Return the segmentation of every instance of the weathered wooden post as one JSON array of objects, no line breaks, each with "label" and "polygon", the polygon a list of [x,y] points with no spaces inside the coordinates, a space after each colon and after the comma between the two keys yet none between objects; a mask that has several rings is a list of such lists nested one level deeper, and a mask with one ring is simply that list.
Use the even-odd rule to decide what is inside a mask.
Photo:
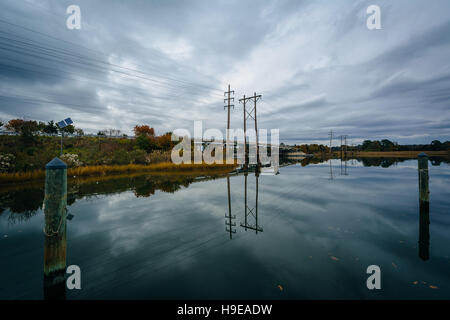
[{"label": "weathered wooden post", "polygon": [[46,165],[44,209],[45,216],[44,239],[44,299],[65,299],[65,280],[66,258],[66,215],[67,193],[67,166],[63,161],[56,157]]},{"label": "weathered wooden post", "polygon": [[428,163],[428,156],[423,152],[418,155],[418,169],[419,191],[420,207],[419,230],[419,257],[423,260],[429,260],[429,226],[430,222],[429,215],[429,186]]}]

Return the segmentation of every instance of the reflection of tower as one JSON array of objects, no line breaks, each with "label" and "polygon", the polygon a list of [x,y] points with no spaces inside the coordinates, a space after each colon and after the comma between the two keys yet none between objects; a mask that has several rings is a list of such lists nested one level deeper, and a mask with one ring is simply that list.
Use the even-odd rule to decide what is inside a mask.
[{"label": "reflection of tower", "polygon": [[226,218],[229,220],[225,220],[226,227],[226,231],[229,232],[230,236],[230,239],[232,239],[232,234],[237,232],[232,228],[237,225],[235,224],[237,223],[231,221],[237,217],[235,215],[231,215],[231,205],[230,186],[230,179],[228,175],[227,177],[227,181],[228,201],[228,215],[225,215],[225,219]]},{"label": "reflection of tower", "polygon": [[429,229],[430,220],[429,215],[429,187],[428,164],[428,157],[425,153],[421,153],[418,157],[418,168],[419,190],[420,206],[419,229],[419,257],[423,260],[429,260],[429,242],[430,238]]},{"label": "reflection of tower", "polygon": [[[247,229],[254,230],[257,235],[258,231],[263,233],[263,229],[258,225],[258,186],[259,174],[258,169],[255,173],[256,183],[256,188],[255,207],[251,208],[248,206],[247,195],[247,185],[248,171],[244,171],[244,208],[245,212],[244,219],[244,223],[239,224],[247,231]],[[254,222],[253,224],[248,220],[253,220]]]},{"label": "reflection of tower", "polygon": [[344,157],[347,158],[347,154],[348,150],[347,145],[347,135],[344,135],[345,142],[344,147],[345,147],[344,152]]},{"label": "reflection of tower", "polygon": [[345,165],[344,170],[344,175],[348,175],[347,170],[347,161],[345,158],[344,163],[344,167]]},{"label": "reflection of tower", "polygon": [[329,180],[333,180],[333,173],[331,159],[329,161],[330,172],[330,176]]},{"label": "reflection of tower", "polygon": [[330,148],[329,146],[330,152],[330,158],[332,155],[332,142],[333,136],[333,132],[332,129],[328,135],[330,136]]}]

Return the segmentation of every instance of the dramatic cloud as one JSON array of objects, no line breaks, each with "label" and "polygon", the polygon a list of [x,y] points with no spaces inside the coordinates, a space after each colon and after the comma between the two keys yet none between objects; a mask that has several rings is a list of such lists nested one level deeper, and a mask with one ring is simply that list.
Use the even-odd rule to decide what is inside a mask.
[{"label": "dramatic cloud", "polygon": [[[450,140],[450,3],[445,0],[429,2],[424,0],[408,1],[255,1],[196,1],[98,1],[24,0],[0,3],[0,118],[4,120],[20,117],[45,121],[72,117],[78,126],[91,133],[112,126],[130,135],[135,124],[150,124],[159,134],[179,128],[193,129],[193,120],[203,120],[205,128],[225,128],[226,114],[223,107],[223,92],[229,83],[236,92],[235,107],[232,114],[232,127],[242,128],[243,110],[237,99],[255,92],[263,95],[258,107],[259,128],[279,128],[281,140],[289,143],[326,142],[329,130],[348,135],[351,144],[364,140],[388,138],[401,143],[429,142],[435,139]],[[66,8],[73,3],[81,7],[81,30],[69,30],[66,26]],[[381,8],[381,30],[368,30],[366,8],[373,3]]]}]

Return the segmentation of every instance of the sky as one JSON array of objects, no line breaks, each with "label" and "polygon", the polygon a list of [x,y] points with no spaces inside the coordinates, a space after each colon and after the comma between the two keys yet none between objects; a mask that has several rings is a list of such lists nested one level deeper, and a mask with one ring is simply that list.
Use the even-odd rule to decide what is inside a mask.
[{"label": "sky", "polygon": [[[157,134],[184,128],[193,133],[194,121],[203,121],[203,128],[225,129],[227,116],[223,99],[229,83],[235,92],[235,107],[231,111],[231,128],[243,128],[243,106],[238,100],[244,95],[262,94],[257,106],[258,129],[280,129],[280,141],[288,144],[329,143],[329,133],[332,129],[336,146],[340,135],[347,135],[349,144],[357,144],[366,139],[388,139],[402,144],[429,143],[433,140],[450,141],[450,4],[449,0],[347,1],[256,0],[112,1],[19,0],[13,1],[0,0],[0,118],[4,121],[15,118],[44,121],[72,118],[76,126],[91,134],[110,127],[131,135],[134,125],[147,124],[155,128]],[[66,21],[70,15],[65,11],[69,5],[78,5],[81,12],[80,29],[67,29]],[[366,11],[370,5],[379,5],[381,29],[368,30],[366,22],[370,15]]]}]

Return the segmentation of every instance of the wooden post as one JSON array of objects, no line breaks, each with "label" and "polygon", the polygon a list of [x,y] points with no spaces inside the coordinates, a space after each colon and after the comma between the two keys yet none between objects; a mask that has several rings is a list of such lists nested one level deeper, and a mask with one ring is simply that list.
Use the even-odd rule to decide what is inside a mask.
[{"label": "wooden post", "polygon": [[45,221],[44,234],[44,299],[65,299],[65,280],[66,258],[66,216],[67,194],[67,166],[63,161],[56,157],[46,165],[45,193],[44,204]]},{"label": "wooden post", "polygon": [[419,191],[420,207],[419,230],[419,257],[423,260],[429,260],[429,226],[430,222],[429,215],[429,186],[428,163],[428,156],[423,152],[418,155],[418,169]]}]

